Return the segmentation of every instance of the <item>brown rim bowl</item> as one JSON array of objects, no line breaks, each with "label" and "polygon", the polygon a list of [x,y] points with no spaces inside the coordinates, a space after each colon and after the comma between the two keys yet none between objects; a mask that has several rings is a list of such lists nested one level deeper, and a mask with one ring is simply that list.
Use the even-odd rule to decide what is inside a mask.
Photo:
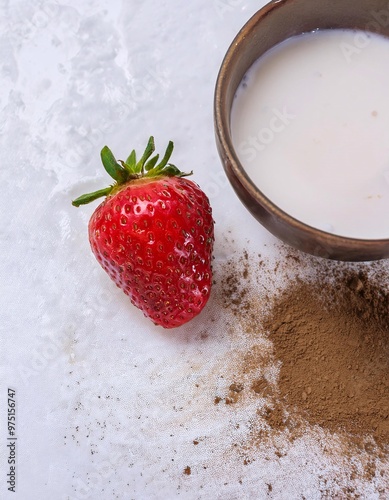
[{"label": "brown rim bowl", "polygon": [[272,203],[250,179],[239,160],[233,145],[230,124],[230,117],[233,100],[238,87],[247,71],[257,59],[274,46],[292,36],[314,31],[318,29],[355,29],[373,32],[389,37],[389,0],[274,0],[257,12],[239,32],[228,49],[221,66],[216,84],[214,100],[214,121],[217,147],[227,176],[239,198],[255,218],[274,235],[286,243],[304,252],[320,257],[345,261],[371,261],[389,257],[389,233],[387,239],[361,239],[338,236],[307,225],[289,215]]}]

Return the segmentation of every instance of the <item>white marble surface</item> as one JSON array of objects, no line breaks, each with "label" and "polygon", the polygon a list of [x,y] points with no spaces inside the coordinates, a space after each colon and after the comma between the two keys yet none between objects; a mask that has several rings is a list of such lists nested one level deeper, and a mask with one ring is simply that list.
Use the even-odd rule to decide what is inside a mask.
[{"label": "white marble surface", "polygon": [[[276,241],[250,217],[226,181],[214,144],[212,105],[214,85],[222,57],[239,28],[265,2],[238,0],[78,0],[0,0],[0,126],[1,176],[0,273],[2,281],[0,324],[0,497],[23,500],[124,499],[182,499],[320,498],[321,477],[337,464],[328,464],[314,445],[299,439],[284,459],[262,457],[247,466],[227,453],[237,436],[245,433],[245,425],[235,431],[234,420],[245,417],[213,404],[214,395],[223,385],[223,363],[233,347],[217,308],[218,284],[207,310],[187,326],[168,333],[151,324],[108,279],[91,254],[87,238],[87,222],[96,204],[75,210],[70,202],[76,195],[106,186],[107,177],[100,165],[99,150],[106,143],[122,158],[134,147],[140,150],[152,133],[161,149],[170,138],[175,141],[174,163],[190,171],[211,199],[216,223],[215,274],[220,278],[225,260],[248,246],[265,253],[265,245]],[[17,494],[6,492],[6,388],[15,387],[17,400]],[[378,498],[373,483],[360,486],[367,498]],[[188,464],[192,470],[190,477],[182,473]],[[195,447],[192,440],[199,438],[202,442]]]}]

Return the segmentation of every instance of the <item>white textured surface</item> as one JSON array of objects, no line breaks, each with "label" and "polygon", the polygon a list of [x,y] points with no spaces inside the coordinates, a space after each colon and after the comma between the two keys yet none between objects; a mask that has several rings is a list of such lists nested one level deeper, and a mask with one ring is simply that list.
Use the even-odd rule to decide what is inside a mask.
[{"label": "white textured surface", "polygon": [[[185,170],[195,169],[194,178],[212,199],[216,229],[215,272],[221,274],[224,259],[250,245],[260,251],[274,239],[249,216],[226,182],[214,144],[212,106],[214,83],[223,55],[236,32],[264,2],[221,0],[141,0],[61,0],[50,2],[19,0],[0,0],[0,125],[1,177],[0,274],[2,282],[0,329],[0,497],[26,500],[77,499],[153,499],[320,498],[321,479],[332,472],[342,478],[341,464],[326,461],[310,438],[296,440],[284,458],[264,454],[247,467],[231,451],[232,443],[246,432],[249,413],[234,414],[230,407],[213,405],[215,395],[228,381],[219,377],[234,348],[239,348],[239,340],[231,340],[217,305],[221,290],[216,286],[209,308],[186,327],[167,333],[149,323],[112,284],[91,255],[87,238],[87,223],[95,205],[77,209],[70,205],[72,197],[105,186],[107,179],[100,165],[99,150],[107,143],[120,158],[133,148],[142,149],[150,133],[155,135],[157,146],[164,148],[169,139],[175,140],[174,162]],[[17,494],[7,493],[5,483],[6,387],[17,389],[18,445]],[[360,490],[366,497],[378,498],[374,484],[365,483]],[[182,473],[188,464],[192,470],[190,477]]]}]

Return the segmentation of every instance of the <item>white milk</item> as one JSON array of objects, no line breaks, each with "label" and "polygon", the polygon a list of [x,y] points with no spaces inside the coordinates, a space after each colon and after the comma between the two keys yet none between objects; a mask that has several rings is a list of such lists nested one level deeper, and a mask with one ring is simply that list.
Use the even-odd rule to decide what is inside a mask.
[{"label": "white milk", "polygon": [[346,30],[325,30],[292,38],[274,48],[256,62],[248,72],[238,90],[231,115],[233,139],[240,160],[252,180],[266,196],[287,213],[310,225],[339,235],[368,239],[389,238],[389,40],[381,36]]}]

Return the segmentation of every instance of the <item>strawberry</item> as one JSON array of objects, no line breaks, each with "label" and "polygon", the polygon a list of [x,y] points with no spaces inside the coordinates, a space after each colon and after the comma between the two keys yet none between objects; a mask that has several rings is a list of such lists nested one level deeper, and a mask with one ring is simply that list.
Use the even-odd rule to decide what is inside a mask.
[{"label": "strawberry", "polygon": [[102,196],[107,196],[93,213],[89,222],[89,239],[92,251],[100,264],[110,277],[130,298],[132,303],[156,324],[168,328],[177,327],[189,321],[203,309],[209,298],[212,281],[211,261],[214,239],[214,228],[211,208],[207,197],[197,184],[186,178],[187,174],[168,162],[173,150],[173,143],[169,142],[165,155],[158,164],[159,155],[151,156],[154,152],[154,140],[151,136],[141,158],[137,161],[134,150],[126,161],[117,161],[107,145],[101,150],[101,157],[104,167],[115,183],[109,187],[80,197],[72,202],[75,207],[88,203]]}]

